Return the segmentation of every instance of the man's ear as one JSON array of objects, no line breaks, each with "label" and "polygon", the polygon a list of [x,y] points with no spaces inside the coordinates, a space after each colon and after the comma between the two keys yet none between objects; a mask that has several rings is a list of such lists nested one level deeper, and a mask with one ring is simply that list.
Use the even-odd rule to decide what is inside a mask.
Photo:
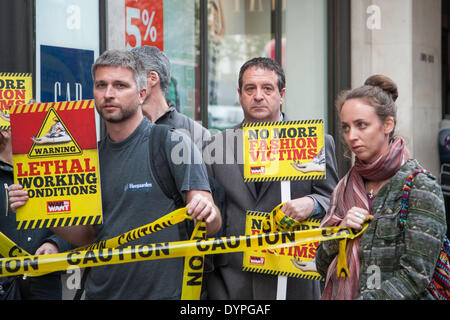
[{"label": "man's ear", "polygon": [[143,88],[139,91],[139,95],[138,99],[140,104],[142,105],[144,102],[147,96],[147,88]]},{"label": "man's ear", "polygon": [[280,93],[281,100],[281,104],[283,104],[284,100],[284,97],[286,92],[286,88],[283,88]]},{"label": "man's ear", "polygon": [[149,74],[148,72],[147,78],[148,84],[151,86],[149,87],[154,87],[156,85],[160,83],[160,78],[157,72],[153,71],[152,70]]}]

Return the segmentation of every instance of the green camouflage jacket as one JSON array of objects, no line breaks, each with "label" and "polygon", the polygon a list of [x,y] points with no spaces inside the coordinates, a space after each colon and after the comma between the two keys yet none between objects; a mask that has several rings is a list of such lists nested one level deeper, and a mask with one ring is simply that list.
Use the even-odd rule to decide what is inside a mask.
[{"label": "green camouflage jacket", "polygon": [[[374,217],[368,228],[362,236],[359,249],[360,261],[359,292],[359,299],[432,299],[426,288],[432,276],[440,251],[446,231],[445,208],[442,192],[440,187],[435,180],[424,174],[418,174],[413,181],[409,198],[408,217],[404,233],[399,226],[399,218],[401,207],[402,189],[409,175],[416,169],[422,169],[416,160],[410,159],[379,191],[373,201],[371,213]],[[337,254],[337,242],[326,241],[319,246],[316,257],[316,262],[319,273],[325,275],[329,265]]]}]

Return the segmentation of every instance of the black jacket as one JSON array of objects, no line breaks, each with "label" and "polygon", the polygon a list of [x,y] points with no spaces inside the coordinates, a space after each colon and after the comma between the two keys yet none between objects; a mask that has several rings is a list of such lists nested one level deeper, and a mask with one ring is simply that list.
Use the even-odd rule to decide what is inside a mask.
[{"label": "black jacket", "polygon": [[58,246],[60,252],[69,250],[71,248],[70,244],[60,238],[47,229],[37,229],[17,230],[18,223],[16,220],[16,215],[7,204],[7,187],[14,183],[13,176],[13,167],[6,163],[0,160],[0,231],[27,252],[33,255],[42,244],[46,242],[52,242]]}]

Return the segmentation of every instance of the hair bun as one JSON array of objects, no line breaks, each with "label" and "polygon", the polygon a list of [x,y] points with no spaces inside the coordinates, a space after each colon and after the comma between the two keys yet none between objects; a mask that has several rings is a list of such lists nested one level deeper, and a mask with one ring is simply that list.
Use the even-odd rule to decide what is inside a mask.
[{"label": "hair bun", "polygon": [[397,86],[394,82],[393,80],[386,76],[382,75],[372,75],[365,81],[364,85],[372,86],[381,88],[381,89],[389,94],[392,98],[394,102],[397,100],[398,96],[398,90]]}]

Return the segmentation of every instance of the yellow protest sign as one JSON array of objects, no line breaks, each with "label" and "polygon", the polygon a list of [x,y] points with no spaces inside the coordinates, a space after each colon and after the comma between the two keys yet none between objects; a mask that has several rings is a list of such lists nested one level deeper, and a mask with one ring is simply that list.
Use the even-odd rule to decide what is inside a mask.
[{"label": "yellow protest sign", "polygon": [[29,199],[25,206],[17,209],[16,217],[19,222],[18,229],[31,229],[61,226],[95,224],[101,223],[102,217],[99,164],[95,118],[95,108],[92,100],[49,103],[13,106],[10,110],[14,172],[14,182],[22,185],[28,192]]},{"label": "yellow protest sign", "polygon": [[[307,242],[303,242],[297,245],[274,250],[266,249],[244,252],[243,257],[243,271],[308,279],[320,279],[322,278],[316,270],[314,259],[319,241],[311,241]],[[308,219],[300,223],[284,215],[281,211],[277,210],[271,218],[271,213],[248,211],[246,217],[246,235],[251,236],[269,233],[273,231],[298,231],[318,229],[320,225],[320,219]]]},{"label": "yellow protest sign", "polygon": [[325,179],[325,173],[326,167],[323,120],[307,120],[305,121],[269,122],[261,123],[244,123],[243,128],[244,162],[244,182],[278,181],[297,180],[308,180]]},{"label": "yellow protest sign", "polygon": [[28,103],[32,98],[32,79],[31,74],[25,73],[0,73],[0,130],[6,130],[10,128],[10,121],[9,110],[11,106],[15,105],[19,105]]}]

